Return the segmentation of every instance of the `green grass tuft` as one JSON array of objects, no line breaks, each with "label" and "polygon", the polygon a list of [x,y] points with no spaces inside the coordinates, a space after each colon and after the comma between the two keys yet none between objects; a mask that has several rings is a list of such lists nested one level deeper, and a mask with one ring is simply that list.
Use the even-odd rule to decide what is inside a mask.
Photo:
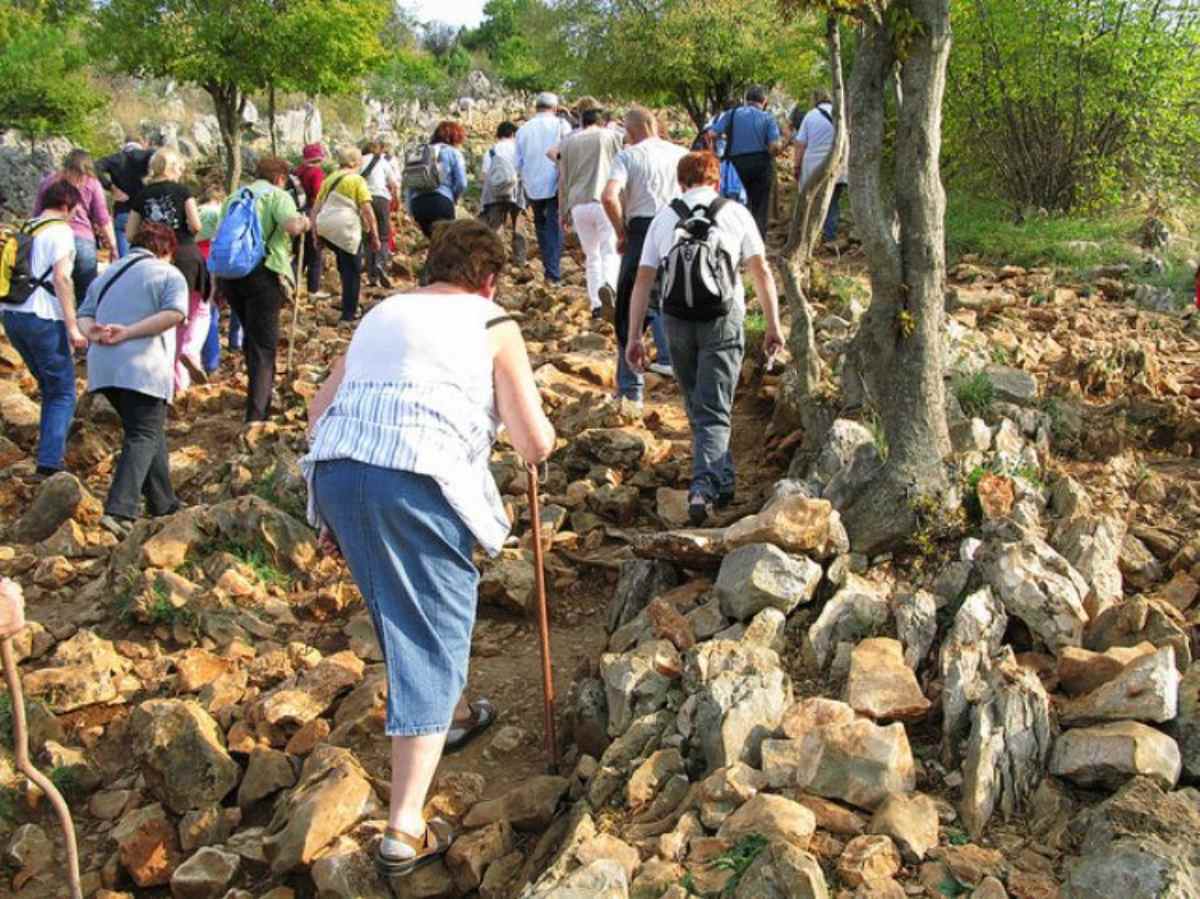
[{"label": "green grass tuft", "polygon": [[741,878],[769,843],[766,837],[759,834],[748,834],[742,838],[730,849],[710,862],[710,866],[715,869],[731,871],[733,875],[725,885],[724,892],[725,896],[732,896]]},{"label": "green grass tuft", "polygon": [[954,383],[954,393],[964,414],[970,417],[986,418],[995,399],[995,390],[990,378],[985,372],[978,372],[973,375],[960,378]]}]

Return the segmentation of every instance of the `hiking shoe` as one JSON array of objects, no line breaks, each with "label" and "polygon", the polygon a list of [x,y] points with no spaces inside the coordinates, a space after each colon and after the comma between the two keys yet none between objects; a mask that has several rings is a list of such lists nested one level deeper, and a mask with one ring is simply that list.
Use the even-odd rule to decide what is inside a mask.
[{"label": "hiking shoe", "polygon": [[615,323],[615,310],[616,296],[615,291],[609,284],[604,284],[599,288],[598,295],[601,304],[600,308],[604,319],[611,323]]},{"label": "hiking shoe", "polygon": [[102,516],[99,521],[99,525],[111,534],[121,540],[125,539],[132,530],[132,521],[116,516],[107,514]]},{"label": "hiking shoe", "polygon": [[709,516],[709,505],[707,500],[702,494],[694,493],[689,496],[688,515],[689,522],[692,527],[700,527],[705,524]]},{"label": "hiking shoe", "polygon": [[735,500],[736,496],[735,490],[731,489],[730,490],[719,493],[715,505],[718,510],[723,510],[732,505]]},{"label": "hiking shoe", "polygon": [[669,378],[674,378],[674,373],[672,365],[655,362],[647,366],[647,370],[658,375]]}]

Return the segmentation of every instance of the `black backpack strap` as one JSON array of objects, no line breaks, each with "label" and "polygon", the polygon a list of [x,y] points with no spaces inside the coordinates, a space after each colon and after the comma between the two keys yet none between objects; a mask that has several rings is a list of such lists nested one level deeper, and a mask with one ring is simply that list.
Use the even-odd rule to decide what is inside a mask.
[{"label": "black backpack strap", "polygon": [[737,106],[730,110],[727,131],[725,148],[721,159],[728,160],[731,158],[734,139],[736,116],[737,112],[741,110],[741,106]]},{"label": "black backpack strap", "polygon": [[155,258],[149,254],[139,254],[132,257],[129,262],[113,273],[111,277],[104,283],[97,297],[96,304],[98,309],[100,304],[112,286],[134,266],[144,261]]},{"label": "black backpack strap", "polygon": [[731,201],[727,198],[718,196],[706,209],[706,214],[709,221],[715,224],[717,214]]},{"label": "black backpack strap", "polygon": [[[70,226],[68,221],[50,218],[39,218],[26,221],[19,229],[19,233],[29,237],[35,237],[39,231],[48,226],[58,223]],[[56,263],[52,263],[40,277],[31,275],[30,282],[34,291],[40,288],[51,294],[55,293],[52,277]]]},{"label": "black backpack strap", "polygon": [[818,105],[815,109],[832,125],[835,125],[833,118],[830,113],[825,110],[822,106]]},{"label": "black backpack strap", "polygon": [[360,173],[362,177],[367,178],[371,173],[378,163],[381,157],[381,154],[374,154],[372,160],[362,172]]},{"label": "black backpack strap", "polygon": [[328,189],[324,191],[326,200],[336,191],[337,187],[344,178],[346,177],[347,173],[342,173],[331,180],[329,184]]},{"label": "black backpack strap", "polygon": [[680,222],[687,220],[691,216],[692,211],[682,199],[676,198],[670,202],[670,207],[677,215]]}]

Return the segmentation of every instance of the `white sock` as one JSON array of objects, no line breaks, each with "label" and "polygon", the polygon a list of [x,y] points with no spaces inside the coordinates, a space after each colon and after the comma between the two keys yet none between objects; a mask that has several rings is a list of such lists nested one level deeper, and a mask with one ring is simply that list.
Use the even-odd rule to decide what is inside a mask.
[{"label": "white sock", "polygon": [[416,853],[408,843],[385,834],[380,849],[381,854],[389,858],[400,859],[409,859],[414,857]]}]

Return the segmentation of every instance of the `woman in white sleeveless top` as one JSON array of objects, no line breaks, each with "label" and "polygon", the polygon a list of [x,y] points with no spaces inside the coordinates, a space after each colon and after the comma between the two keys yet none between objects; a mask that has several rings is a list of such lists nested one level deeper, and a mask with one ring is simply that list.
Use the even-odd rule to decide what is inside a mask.
[{"label": "woman in white sleeveless top", "polygon": [[450,837],[443,821],[425,821],[421,812],[466,680],[479,574],[471,559],[475,543],[495,556],[511,528],[488,465],[498,427],[503,423],[515,448],[528,462],[541,462],[554,450],[555,434],[544,413],[519,328],[492,299],[506,258],[502,241],[482,222],[467,218],[439,226],[434,234],[428,261],[430,286],[386,300],[364,317],[344,358],[338,360],[310,408],[312,447],[302,463],[309,482],[309,515],[327,542],[339,547],[371,612],[385,658],[388,680],[387,734],[392,738],[392,784],[388,828],[375,856],[383,875],[401,876],[446,852]]}]

